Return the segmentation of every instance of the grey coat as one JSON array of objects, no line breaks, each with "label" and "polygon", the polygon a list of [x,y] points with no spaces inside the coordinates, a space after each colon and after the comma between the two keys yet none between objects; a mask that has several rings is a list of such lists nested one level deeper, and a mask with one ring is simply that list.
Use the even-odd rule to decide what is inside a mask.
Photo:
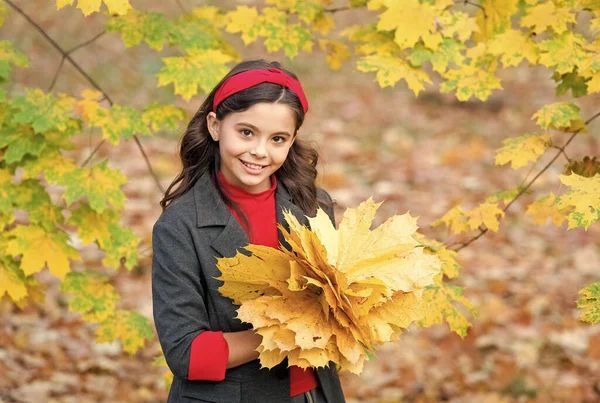
[{"label": "grey coat", "polygon": [[[225,379],[221,381],[200,381],[187,379],[191,345],[195,337],[204,330],[231,332],[247,330],[251,325],[240,321],[236,316],[237,305],[221,295],[218,289],[223,283],[215,279],[221,274],[216,265],[216,258],[234,256],[239,248],[250,243],[247,235],[221,199],[208,174],[203,174],[193,187],[165,210],[153,227],[152,291],[154,320],[159,340],[168,365],[174,376],[167,403],[200,402],[249,402],[274,403],[290,401],[289,371],[286,360],[272,369],[260,369],[259,361],[255,360],[226,371]],[[316,369],[317,377],[324,390],[328,403],[337,403],[345,401],[334,363],[330,362],[328,367]],[[303,211],[293,203],[289,194],[282,184],[278,183],[275,194],[277,221],[284,224],[283,209],[291,211],[301,223],[308,224]],[[332,203],[321,206],[334,222]],[[319,188],[318,198],[331,201],[330,195]],[[282,234],[279,230],[279,241],[283,242]]]}]

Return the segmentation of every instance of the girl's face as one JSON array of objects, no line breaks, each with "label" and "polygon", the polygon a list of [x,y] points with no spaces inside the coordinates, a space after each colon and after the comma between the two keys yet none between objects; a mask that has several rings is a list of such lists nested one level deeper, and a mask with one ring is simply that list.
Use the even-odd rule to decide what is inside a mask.
[{"label": "girl's face", "polygon": [[256,193],[269,189],[271,185],[270,177],[284,162],[295,139],[295,118],[292,109],[285,104],[273,103],[257,103],[245,111],[231,113],[222,120],[217,120],[215,112],[210,112],[207,116],[208,129],[213,139],[219,142],[219,146],[221,161],[221,170],[228,182],[251,193]]}]

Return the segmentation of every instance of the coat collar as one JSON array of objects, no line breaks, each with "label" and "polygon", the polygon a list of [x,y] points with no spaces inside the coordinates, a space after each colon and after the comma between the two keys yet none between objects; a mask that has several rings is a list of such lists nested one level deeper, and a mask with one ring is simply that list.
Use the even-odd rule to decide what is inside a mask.
[{"label": "coat collar", "polygon": [[[211,245],[221,256],[228,257],[234,256],[238,248],[246,246],[250,243],[249,238],[241,226],[222,200],[216,188],[213,183],[209,172],[205,172],[197,181],[193,188],[193,192],[196,209],[196,227],[221,227],[222,229],[219,235],[211,241]],[[279,180],[275,192],[276,216],[277,222],[289,230],[282,211],[289,210],[303,225],[309,225],[304,212],[294,204],[288,191]],[[279,242],[287,246],[282,234],[278,229]]]}]

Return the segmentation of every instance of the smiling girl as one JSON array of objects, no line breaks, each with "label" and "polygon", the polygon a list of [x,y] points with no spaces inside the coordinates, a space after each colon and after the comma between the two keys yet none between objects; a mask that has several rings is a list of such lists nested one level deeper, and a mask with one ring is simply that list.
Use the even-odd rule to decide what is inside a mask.
[{"label": "smiling girl", "polygon": [[152,294],[154,318],[160,344],[174,377],[167,402],[257,402],[332,403],[345,402],[334,362],[328,366],[303,370],[284,361],[271,369],[261,368],[256,350],[262,338],[249,325],[236,318],[237,305],[218,292],[222,283],[214,278],[221,275],[216,266],[217,258],[233,256],[250,243],[278,248],[280,243],[286,244],[276,224],[286,225],[282,211],[289,210],[302,224],[309,225],[305,215],[314,216],[318,207],[323,208],[334,222],[332,202],[328,194],[315,185],[318,154],[297,135],[309,106],[297,77],[274,62],[255,60],[239,63],[213,89],[190,122],[181,140],[180,153],[183,169],[168,188],[160,204],[164,210],[153,228]]}]

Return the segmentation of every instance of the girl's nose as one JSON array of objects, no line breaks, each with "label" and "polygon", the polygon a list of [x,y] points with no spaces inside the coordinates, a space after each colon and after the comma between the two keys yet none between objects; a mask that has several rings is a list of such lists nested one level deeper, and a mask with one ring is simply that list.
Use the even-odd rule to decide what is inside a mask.
[{"label": "girl's nose", "polygon": [[266,149],[265,145],[261,143],[257,143],[255,147],[250,151],[250,153],[258,158],[263,158],[267,156]]}]

